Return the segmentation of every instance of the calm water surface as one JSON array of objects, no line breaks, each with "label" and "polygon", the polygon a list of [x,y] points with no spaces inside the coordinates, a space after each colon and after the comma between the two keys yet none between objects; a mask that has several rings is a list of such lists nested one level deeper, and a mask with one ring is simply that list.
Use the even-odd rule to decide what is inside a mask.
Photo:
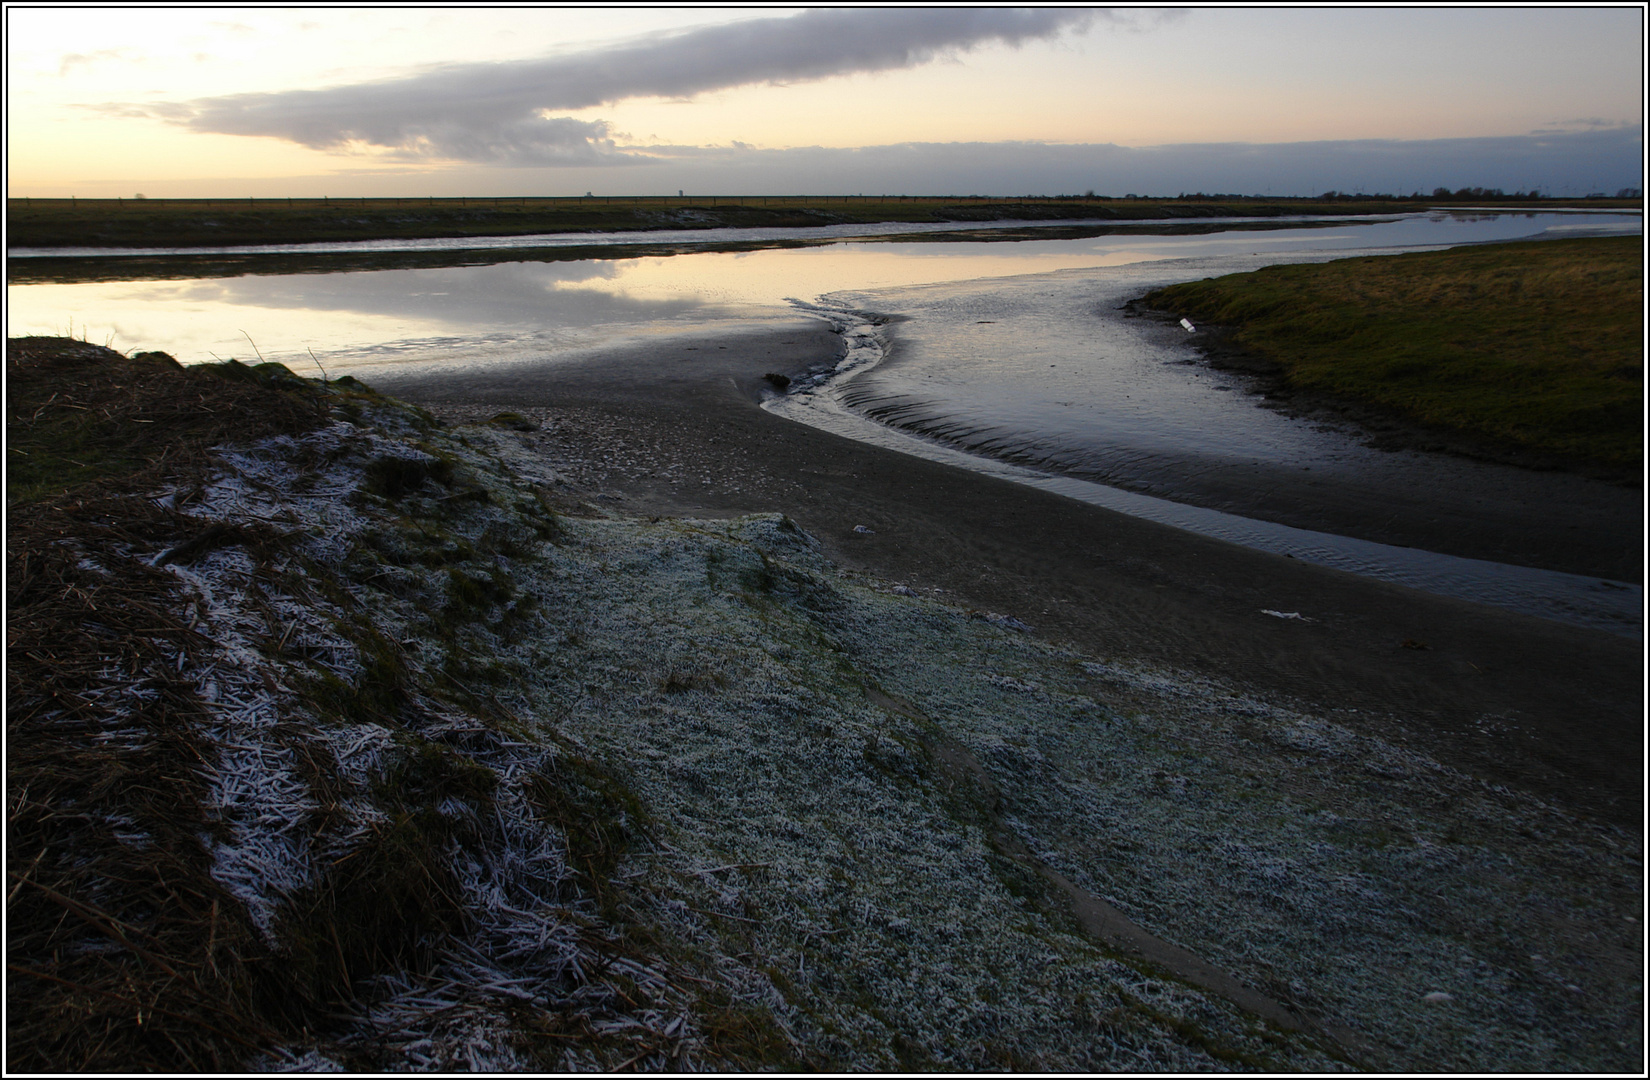
[{"label": "calm water surface", "polygon": [[[123,350],[161,349],[188,363],[261,355],[304,372],[317,360],[333,375],[351,372],[368,379],[386,366],[447,367],[582,360],[614,345],[707,331],[733,333],[824,317],[843,327],[850,354],[844,369],[774,407],[797,419],[866,438],[947,453],[972,451],[963,463],[1067,490],[1145,516],[1178,515],[1172,523],[1248,543],[1427,588],[1630,632],[1638,625],[1641,592],[1563,580],[1521,581],[1510,600],[1494,564],[1451,568],[1419,578],[1379,551],[1325,555],[1326,545],[1241,516],[1224,522],[1141,505],[1141,497],[1176,506],[1199,501],[1198,479],[1231,470],[1311,467],[1346,482],[1414,465],[1361,446],[1356,438],[1261,410],[1216,373],[1196,365],[1184,331],[1119,315],[1119,305],[1157,285],[1288,262],[1541,236],[1643,232],[1637,214],[1431,214],[1376,220],[1339,220],[1310,227],[1183,236],[1115,235],[1085,239],[987,243],[848,241],[821,247],[622,258],[622,242],[660,242],[661,234],[616,234],[607,240],[621,257],[560,262],[510,261],[516,248],[593,242],[590,235],[495,240],[500,261],[482,266],[8,286],[9,334],[71,334]],[[874,234],[872,227],[764,231],[764,239]],[[900,320],[877,330],[855,312],[893,314]],[[687,238],[708,243],[723,238],[696,231]],[[433,243],[392,241],[399,250]],[[1546,587],[1550,601],[1529,600]]]},{"label": "calm water surface", "polygon": [[[493,265],[151,281],[8,285],[8,334],[72,334],[122,350],[161,349],[188,363],[254,355],[249,336],[265,358],[308,366],[311,351],[332,369],[391,362],[469,363],[585,352],[607,343],[741,323],[795,320],[791,299],[810,301],[827,294],[1189,258],[1234,257],[1233,265],[1306,259],[1314,253],[1481,242],[1563,232],[1640,229],[1637,216],[1541,214],[1433,214],[1370,222],[1336,220],[1326,227],[1190,236],[1124,236],[1004,243],[950,242],[842,242],[823,247],[556,262],[512,261],[507,247]],[[353,245],[287,245],[286,250],[322,251],[376,245],[404,249],[479,245],[481,240],[384,241]],[[610,234],[613,244],[657,241],[662,234]],[[817,230],[761,230],[768,240],[813,235]],[[682,234],[706,243],[728,229]],[[516,245],[546,238],[503,238],[497,243]],[[588,243],[595,238],[579,233],[558,239]]]}]

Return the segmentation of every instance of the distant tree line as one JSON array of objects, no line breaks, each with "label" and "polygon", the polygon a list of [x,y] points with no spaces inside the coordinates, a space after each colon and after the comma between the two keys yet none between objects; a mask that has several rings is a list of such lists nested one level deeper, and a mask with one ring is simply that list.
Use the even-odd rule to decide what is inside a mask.
[{"label": "distant tree line", "polygon": [[[1444,200],[1497,201],[1531,201],[1550,197],[1537,190],[1506,192],[1501,188],[1465,187],[1453,190],[1440,186],[1428,194],[1418,191],[1406,196],[1389,193],[1370,193],[1330,190],[1316,196],[1282,196],[1229,193],[1183,192],[1175,196],[1140,195],[1132,192],[1122,196],[1099,194],[1091,189],[1081,194],[1006,196],[993,197],[978,194],[948,197],[987,201],[997,198],[1020,198],[1039,201],[1067,201],[1078,200],[1109,201],[1117,199],[1155,201],[1171,199],[1209,202],[1307,200],[1320,202],[1407,201],[1423,202]],[[1612,196],[1604,192],[1589,193],[1586,198],[1638,199],[1642,191],[1637,188],[1622,188]]]},{"label": "distant tree line", "polygon": [[[1333,189],[1316,196],[1303,197],[1315,201],[1428,201],[1449,200],[1494,201],[1531,201],[1550,197],[1537,190],[1507,192],[1500,188],[1464,187],[1452,190],[1440,185],[1429,194],[1418,191],[1406,196],[1389,193],[1345,192]],[[1175,197],[1126,195],[1125,199],[1173,198],[1190,201],[1270,201],[1297,197],[1226,193],[1199,193],[1181,193]],[[1640,188],[1622,188],[1612,196],[1605,192],[1590,192],[1585,198],[1638,199],[1643,193]],[[1092,191],[1082,197],[1105,199],[1109,196],[1096,196]],[[1057,196],[1066,200],[1077,196]]]},{"label": "distant tree line", "polygon": [[1417,191],[1408,196],[1378,192],[1371,193],[1328,190],[1319,195],[1302,197],[1247,195],[1220,193],[1182,193],[1175,197],[1181,200],[1196,201],[1273,200],[1280,198],[1303,198],[1321,202],[1382,201],[1427,201],[1451,199],[1487,201],[1500,200],[1532,200],[1544,197],[1538,190],[1508,193],[1498,188],[1466,187],[1453,191],[1444,187],[1438,187],[1430,195]]},{"label": "distant tree line", "polygon": [[1528,193],[1516,192],[1508,194],[1497,188],[1465,187],[1452,191],[1445,187],[1434,188],[1431,198],[1440,199],[1490,201],[1506,199],[1540,199],[1542,194],[1537,190],[1532,190]]}]

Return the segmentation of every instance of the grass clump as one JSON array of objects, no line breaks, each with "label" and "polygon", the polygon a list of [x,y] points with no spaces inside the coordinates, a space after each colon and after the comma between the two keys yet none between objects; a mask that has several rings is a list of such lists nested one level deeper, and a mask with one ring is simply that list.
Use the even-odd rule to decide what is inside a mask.
[{"label": "grass clump", "polygon": [[37,503],[94,482],[122,480],[149,468],[162,471],[198,467],[207,449],[227,441],[309,430],[325,422],[324,407],[305,382],[286,372],[289,382],[232,361],[227,364],[185,367],[165,353],[147,352],[129,358],[111,349],[69,339],[32,337],[9,340],[7,360],[7,502],[13,506]]},{"label": "grass clump", "polygon": [[1608,237],[1476,246],[1440,251],[1339,260],[1325,264],[1281,266],[1158,289],[1142,300],[1148,306],[1230,329],[1230,343],[1275,364],[1285,387],[1364,405],[1486,443],[1635,474],[1642,459],[1642,237]]},{"label": "grass clump", "polygon": [[556,757],[552,767],[529,778],[524,790],[542,821],[558,831],[565,838],[568,865],[578,871],[603,907],[611,909],[623,898],[612,879],[625,852],[640,838],[651,819],[635,794],[610,772],[590,758],[566,752]]},{"label": "grass clump", "polygon": [[429,459],[386,455],[370,462],[366,468],[363,488],[369,493],[394,502],[420,489],[429,480],[445,486],[452,478],[451,464],[438,458]]},{"label": "grass clump", "polygon": [[[24,338],[8,342],[7,704],[8,870],[8,1069],[15,1071],[234,1071],[248,1052],[277,1035],[260,997],[269,956],[244,906],[214,879],[203,839],[217,827],[204,810],[214,749],[199,733],[212,722],[185,667],[202,658],[210,643],[185,619],[176,577],[133,552],[173,552],[178,562],[207,529],[143,495],[168,482],[183,492],[203,482],[210,448],[231,438],[302,433],[325,422],[313,396],[183,367],[159,352],[131,357],[70,339]],[[248,529],[219,533],[225,543],[247,543]]]},{"label": "grass clump", "polygon": [[278,928],[280,977],[265,979],[263,1010],[297,1026],[318,1003],[342,1004],[353,999],[359,981],[381,971],[427,971],[443,941],[466,925],[465,900],[447,855],[451,845],[476,843],[475,814],[490,809],[499,780],[494,772],[446,746],[412,736],[371,785],[374,800],[389,816],[361,845],[333,863],[320,882],[290,898]]},{"label": "grass clump", "polygon": [[539,430],[539,425],[516,412],[506,411],[497,414],[488,421],[492,425],[506,429],[521,432],[530,432]]},{"label": "grass clump", "polygon": [[445,850],[451,823],[428,806],[403,808],[352,855],[340,860],[320,883],[290,898],[278,931],[283,946],[278,954],[280,977],[266,980],[259,1013],[281,1017],[294,1027],[313,1017],[316,1003],[342,1003],[353,999],[356,983],[377,971],[427,969],[439,941],[462,928],[464,913],[462,892],[447,863]]}]

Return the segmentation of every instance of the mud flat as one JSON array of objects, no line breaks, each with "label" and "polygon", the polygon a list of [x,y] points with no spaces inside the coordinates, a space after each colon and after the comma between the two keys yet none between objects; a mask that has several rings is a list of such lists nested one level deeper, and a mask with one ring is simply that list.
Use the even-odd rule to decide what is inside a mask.
[{"label": "mud flat", "polygon": [[[617,351],[590,363],[537,367],[528,363],[488,371],[380,380],[396,396],[471,417],[508,407],[557,420],[544,445],[572,455],[585,482],[615,498],[609,505],[644,514],[784,512],[818,538],[837,562],[920,587],[934,587],[975,606],[1013,613],[1048,638],[1099,653],[1164,663],[1331,707],[1355,709],[1371,733],[1400,739],[1475,774],[1625,825],[1639,820],[1640,645],[1627,639],[1389,585],[1230,545],[1028,488],[839,437],[771,415],[759,408],[766,372],[801,372],[837,347],[829,331],[801,326],[794,331]],[[1566,522],[1536,521],[1530,530],[1552,529],[1558,544]],[[1263,610],[1300,613],[1301,621],[1270,618]]]}]

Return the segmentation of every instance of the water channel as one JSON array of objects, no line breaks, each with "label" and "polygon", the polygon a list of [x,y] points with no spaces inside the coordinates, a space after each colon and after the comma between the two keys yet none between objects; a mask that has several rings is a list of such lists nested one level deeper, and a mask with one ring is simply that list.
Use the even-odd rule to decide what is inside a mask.
[{"label": "water channel", "polygon": [[[822,378],[767,406],[801,422],[1015,479],[1199,532],[1420,588],[1629,635],[1640,633],[1643,591],[1635,584],[1418,548],[1404,535],[1356,535],[1358,514],[1334,510],[1425,485],[1440,467],[1435,455],[1372,450],[1356,432],[1263,409],[1240,386],[1201,365],[1183,330],[1123,314],[1121,305],[1157,285],[1293,262],[1535,237],[1642,233],[1638,214],[1420,213],[1391,218],[1205,223],[1197,234],[1152,234],[1149,222],[1097,237],[997,242],[947,237],[980,224],[837,226],[808,230],[736,230],[292,246],[246,249],[241,255],[315,255],[302,271],[189,278],[190,259],[225,255],[176,249],[167,278],[8,285],[9,334],[70,334],[126,351],[161,349],[188,363],[263,356],[304,372],[373,378],[375,370],[587,361],[609,348],[686,334],[736,333],[826,319],[845,332],[845,354],[822,363]],[[363,253],[483,253],[480,264],[328,270],[327,260]],[[627,244],[716,245],[736,241],[809,242],[817,246],[631,255]],[[1285,489],[1309,471],[1324,497],[1278,503],[1230,494]],[[1451,482],[1493,501],[1490,467],[1450,462]],[[1554,475],[1548,504],[1560,506],[1593,481]],[[86,251],[108,279],[123,253]],[[555,250],[605,248],[600,257],[559,259]],[[1486,529],[1516,507],[1485,507]],[[12,251],[14,268],[45,254]]]}]

